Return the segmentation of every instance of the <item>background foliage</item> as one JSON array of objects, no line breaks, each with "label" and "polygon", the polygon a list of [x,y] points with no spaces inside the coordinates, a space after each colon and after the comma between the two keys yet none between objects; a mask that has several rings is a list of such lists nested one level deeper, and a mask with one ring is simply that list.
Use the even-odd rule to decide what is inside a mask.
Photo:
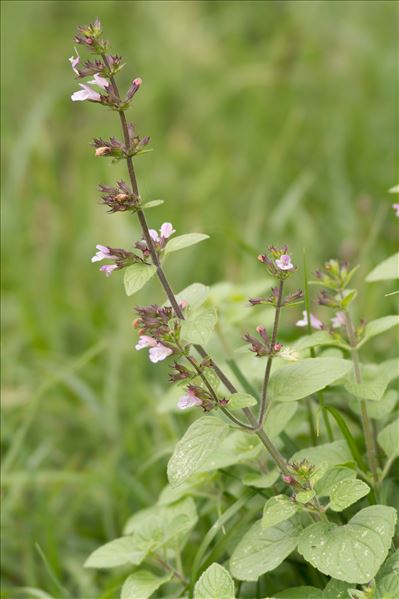
[{"label": "background foliage", "polygon": [[[67,59],[72,54],[74,26],[100,16],[113,47],[128,62],[121,79],[139,75],[144,81],[131,115],[141,134],[151,134],[154,152],[136,160],[141,193],[146,200],[162,198],[167,202],[149,214],[153,227],[171,219],[178,232],[203,231],[212,239],[177,256],[167,267],[177,291],[194,280],[209,284],[223,279],[239,283],[256,279],[261,274],[255,256],[269,243],[288,243],[298,262],[305,247],[311,270],[333,255],[362,264],[354,284],[359,285],[364,274],[394,251],[395,225],[388,188],[395,184],[395,29],[396,4],[392,2],[110,2],[19,1],[2,3],[3,169],[3,411],[4,500],[2,513],[4,537],[3,567],[4,589],[26,586],[39,587],[59,597],[95,597],[119,575],[82,570],[82,562],[97,545],[118,536],[130,513],[152,504],[166,481],[165,466],[171,449],[186,427],[187,417],[156,413],[156,406],[165,383],[165,368],[153,368],[144,356],[132,351],[135,336],[130,329],[133,301],[125,296],[117,274],[107,281],[90,262],[96,242],[125,247],[138,235],[137,223],[119,215],[108,216],[97,203],[96,183],[110,184],[123,174],[123,166],[95,159],[89,139],[119,133],[117,116],[89,105],[72,105],[69,96],[76,88]],[[394,303],[375,284],[360,289],[358,311],[366,320],[392,313]],[[389,355],[390,337],[369,347],[370,360]],[[140,304],[163,298],[155,280],[139,297]],[[287,320],[282,326],[286,336],[292,336]]]}]

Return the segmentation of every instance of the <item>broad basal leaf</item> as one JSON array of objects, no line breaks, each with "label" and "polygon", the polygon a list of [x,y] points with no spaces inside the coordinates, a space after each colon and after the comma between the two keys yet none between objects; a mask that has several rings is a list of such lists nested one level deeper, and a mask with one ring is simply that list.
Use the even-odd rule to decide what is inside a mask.
[{"label": "broad basal leaf", "polygon": [[378,442],[388,457],[399,455],[399,419],[396,419],[382,430],[377,436]]},{"label": "broad basal leaf", "polygon": [[163,584],[167,582],[172,578],[172,574],[170,573],[162,577],[156,576],[152,572],[145,570],[138,570],[129,576],[124,583],[121,592],[121,599],[147,599]]},{"label": "broad basal leaf", "polygon": [[370,272],[366,278],[366,282],[372,282],[384,280],[388,280],[395,279],[399,278],[399,253],[389,257],[377,266]]},{"label": "broad basal leaf", "polygon": [[261,523],[262,528],[269,528],[292,517],[300,508],[297,504],[292,501],[285,495],[277,495],[267,500],[264,507]]},{"label": "broad basal leaf", "polygon": [[264,529],[261,525],[261,521],[256,522],[244,536],[233,552],[230,562],[230,570],[234,578],[241,580],[257,580],[260,575],[273,570],[281,564],[284,560],[296,547],[300,533],[302,528],[298,520],[294,517],[275,526]]},{"label": "broad basal leaf", "polygon": [[209,238],[209,236],[204,234],[194,233],[186,234],[174,237],[168,241],[165,247],[164,251],[165,255],[185,248],[198,243]]},{"label": "broad basal leaf", "polygon": [[125,269],[124,276],[124,284],[126,293],[129,297],[140,290],[146,283],[156,272],[156,267],[152,265],[142,264],[138,263],[130,266]]},{"label": "broad basal leaf", "polygon": [[217,418],[212,416],[204,416],[192,424],[187,430],[184,436],[177,444],[169,461],[167,469],[169,483],[173,486],[180,484],[190,476],[199,470],[209,457],[216,453],[223,438],[228,434],[229,426]]},{"label": "broad basal leaf", "polygon": [[195,313],[181,323],[181,337],[187,342],[195,344],[206,344],[212,335],[215,326],[217,321],[217,316],[214,309],[210,309],[206,310],[202,310]]},{"label": "broad basal leaf", "polygon": [[214,563],[205,570],[195,585],[194,592],[194,599],[235,599],[235,592],[233,579],[227,570],[217,563]]},{"label": "broad basal leaf", "polygon": [[339,481],[331,490],[330,495],[330,502],[328,507],[334,511],[342,511],[369,493],[370,487],[362,481],[357,479],[347,479]]},{"label": "broad basal leaf", "polygon": [[359,512],[344,526],[339,526],[331,522],[318,522],[305,529],[301,534],[298,546],[298,550],[305,559],[323,573],[337,579],[352,583],[363,584],[368,582],[375,576],[388,553],[396,522],[396,510],[390,507],[377,505],[365,508]]},{"label": "broad basal leaf", "polygon": [[310,358],[281,368],[271,375],[268,392],[275,401],[287,402],[285,401],[294,401],[310,395],[323,388],[346,375],[352,369],[352,363],[346,360],[335,358]]}]

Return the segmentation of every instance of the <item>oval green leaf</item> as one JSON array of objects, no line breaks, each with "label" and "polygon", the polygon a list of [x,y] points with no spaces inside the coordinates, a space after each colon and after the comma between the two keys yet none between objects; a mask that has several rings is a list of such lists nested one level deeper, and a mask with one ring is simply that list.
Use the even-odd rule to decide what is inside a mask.
[{"label": "oval green leaf", "polygon": [[121,592],[121,599],[147,599],[163,584],[167,582],[171,579],[172,575],[171,573],[161,577],[155,575],[151,572],[146,570],[138,570],[129,576],[124,583]]},{"label": "oval green leaf", "polygon": [[129,297],[140,290],[146,283],[156,272],[156,267],[152,265],[142,264],[138,263],[130,266],[125,269],[124,276],[124,284],[126,293]]},{"label": "oval green leaf", "polygon": [[194,592],[194,599],[235,599],[235,592],[233,579],[227,570],[217,563],[214,563],[205,570],[195,585]]},{"label": "oval green leaf", "polygon": [[196,233],[192,233],[190,234],[186,234],[175,237],[169,240],[166,245],[164,251],[165,255],[185,248],[198,243],[209,238],[209,236],[204,234]]}]

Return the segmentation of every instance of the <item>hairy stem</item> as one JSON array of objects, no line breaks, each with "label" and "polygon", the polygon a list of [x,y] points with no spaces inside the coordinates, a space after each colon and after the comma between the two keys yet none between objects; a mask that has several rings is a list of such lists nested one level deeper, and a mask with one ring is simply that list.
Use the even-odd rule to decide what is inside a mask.
[{"label": "hairy stem", "polygon": [[[362,427],[365,438],[368,461],[374,483],[378,483],[378,474],[377,470],[378,466],[377,459],[377,450],[370,422],[367,411],[367,405],[365,399],[360,399],[360,407]],[[357,384],[361,384],[362,380],[358,350],[356,348],[357,342],[351,317],[348,310],[344,310],[346,327],[349,343],[351,347],[351,355],[354,367],[355,380]]]},{"label": "hairy stem", "polygon": [[272,334],[270,350],[271,352],[268,358],[265,371],[262,388],[260,408],[258,419],[259,426],[263,425],[264,418],[267,406],[267,391],[273,358],[274,347],[276,343],[280,312],[282,305],[282,301],[284,281],[282,279],[279,285],[277,302],[276,306],[274,322]]}]

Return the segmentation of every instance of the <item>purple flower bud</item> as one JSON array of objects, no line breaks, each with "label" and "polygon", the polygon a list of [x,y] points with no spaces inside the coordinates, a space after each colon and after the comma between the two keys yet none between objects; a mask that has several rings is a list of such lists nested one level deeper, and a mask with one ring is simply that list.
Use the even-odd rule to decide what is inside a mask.
[{"label": "purple flower bud", "polygon": [[142,79],[140,78],[136,78],[132,81],[131,85],[128,90],[127,95],[127,99],[130,101],[139,89],[142,83]]}]

